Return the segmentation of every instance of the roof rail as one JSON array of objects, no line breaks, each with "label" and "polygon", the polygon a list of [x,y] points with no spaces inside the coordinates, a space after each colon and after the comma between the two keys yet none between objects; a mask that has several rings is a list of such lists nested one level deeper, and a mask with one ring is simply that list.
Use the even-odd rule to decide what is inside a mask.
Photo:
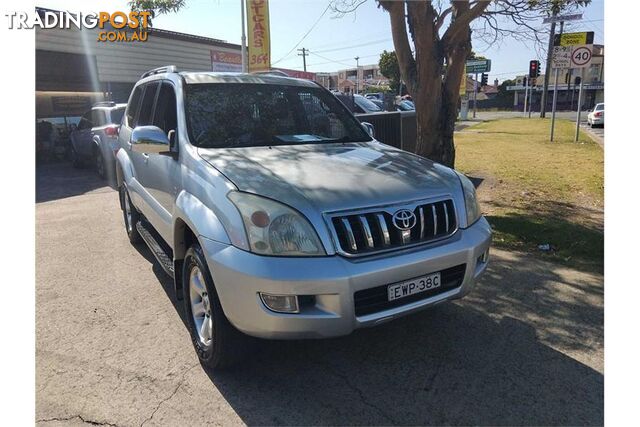
[{"label": "roof rail", "polygon": [[94,102],[93,107],[109,106],[108,107],[116,106],[116,103],[113,101],[100,101],[95,103]]},{"label": "roof rail", "polygon": [[155,68],[146,72],[141,75],[141,79],[152,75],[163,73],[173,73],[177,72],[177,67],[174,65],[166,65],[168,66],[164,66],[156,68]]},{"label": "roof rail", "polygon": [[269,75],[283,77],[290,77],[289,75],[284,72],[280,70],[269,70],[265,71],[258,71],[251,73],[254,74]]}]

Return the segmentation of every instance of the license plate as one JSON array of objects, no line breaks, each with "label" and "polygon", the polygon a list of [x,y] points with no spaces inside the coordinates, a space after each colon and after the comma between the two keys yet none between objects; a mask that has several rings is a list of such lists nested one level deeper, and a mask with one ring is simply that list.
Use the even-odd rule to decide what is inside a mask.
[{"label": "license plate", "polygon": [[388,301],[392,301],[427,291],[440,287],[441,283],[441,279],[440,272],[418,277],[401,283],[393,284],[388,286]]}]

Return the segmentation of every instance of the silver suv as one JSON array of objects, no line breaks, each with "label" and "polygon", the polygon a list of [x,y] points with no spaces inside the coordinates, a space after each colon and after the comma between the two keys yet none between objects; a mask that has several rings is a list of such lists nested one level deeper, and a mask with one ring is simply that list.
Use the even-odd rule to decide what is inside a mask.
[{"label": "silver suv", "polygon": [[314,82],[264,74],[260,75],[179,72],[171,65],[145,73],[132,91],[119,134],[120,148],[117,154],[117,178],[127,234],[132,243],[144,240],[168,274],[174,277],[176,296],[183,299],[192,342],[202,362],[212,368],[231,364],[243,352],[248,336],[277,339],[321,338],[348,334],[357,328],[373,326],[468,293],[486,268],[492,229],[480,213],[473,184],[456,171],[374,140],[372,125],[361,124],[334,95]]}]

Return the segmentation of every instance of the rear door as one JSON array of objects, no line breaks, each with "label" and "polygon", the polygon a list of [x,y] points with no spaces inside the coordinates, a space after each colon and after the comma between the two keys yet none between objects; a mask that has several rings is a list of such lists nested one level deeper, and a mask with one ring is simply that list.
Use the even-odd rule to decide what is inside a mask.
[{"label": "rear door", "polygon": [[92,111],[87,111],[81,118],[76,131],[74,132],[72,137],[74,148],[77,154],[83,157],[87,158],[91,156],[93,152],[92,149],[91,134],[93,125],[92,118]]}]

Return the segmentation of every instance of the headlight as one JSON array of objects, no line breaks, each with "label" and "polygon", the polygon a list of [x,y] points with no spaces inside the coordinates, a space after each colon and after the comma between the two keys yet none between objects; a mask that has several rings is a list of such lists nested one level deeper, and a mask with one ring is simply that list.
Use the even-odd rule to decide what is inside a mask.
[{"label": "headlight", "polygon": [[266,198],[243,192],[231,192],[228,196],[241,213],[250,247],[252,252],[265,255],[292,256],[316,256],[325,255],[322,245],[316,233],[306,218],[296,211],[285,205]]},{"label": "headlight", "polygon": [[462,185],[463,192],[465,201],[466,215],[467,219],[467,227],[471,226],[474,223],[481,217],[481,213],[479,205],[477,199],[475,188],[473,184],[467,177],[460,173],[457,173]]}]

